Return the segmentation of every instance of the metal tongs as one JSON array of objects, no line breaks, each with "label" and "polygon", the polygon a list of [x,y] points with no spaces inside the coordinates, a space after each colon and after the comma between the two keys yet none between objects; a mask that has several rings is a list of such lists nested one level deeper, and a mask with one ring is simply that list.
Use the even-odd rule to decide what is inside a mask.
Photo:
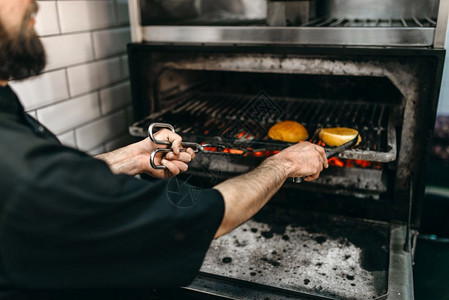
[{"label": "metal tongs", "polygon": [[[171,146],[172,144],[170,141],[158,140],[154,137],[155,132],[154,131],[156,128],[161,129],[168,129],[175,133],[176,133],[174,128],[172,125],[165,123],[152,123],[148,129],[148,136],[152,142],[158,145],[162,145]],[[225,146],[221,145],[201,144],[193,142],[182,142],[181,146],[185,148],[190,148],[196,153],[200,152],[207,153],[216,153],[216,151],[210,151],[204,149],[207,147],[212,147],[217,148],[219,153],[219,149],[225,150]],[[166,154],[173,151],[169,146],[168,148],[158,148],[154,150],[151,154],[150,159],[150,163],[153,169],[167,169],[167,167],[163,165],[159,165],[155,164],[155,158],[158,153],[164,153]],[[180,151],[185,153],[186,149],[181,148]]]},{"label": "metal tongs", "polygon": [[[357,136],[352,140],[338,147],[327,149],[325,150],[326,154],[326,157],[329,159],[336,156],[341,153],[349,149],[355,145],[356,145],[359,137],[359,134],[357,134]],[[304,178],[302,177],[295,177],[297,178],[293,178],[293,182],[296,183],[300,183],[304,182]]]}]

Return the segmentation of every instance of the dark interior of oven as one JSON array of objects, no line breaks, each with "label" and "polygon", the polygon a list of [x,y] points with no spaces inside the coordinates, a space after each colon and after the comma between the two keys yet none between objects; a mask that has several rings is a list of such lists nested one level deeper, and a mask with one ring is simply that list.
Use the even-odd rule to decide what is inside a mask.
[{"label": "dark interior of oven", "polygon": [[[367,299],[383,299],[388,292],[388,281],[390,238],[390,225],[378,221],[388,221],[388,203],[391,199],[397,149],[396,133],[400,131],[403,96],[387,77],[338,76],[218,71],[206,71],[169,69],[160,73],[155,83],[153,111],[148,117],[134,124],[130,131],[135,135],[146,136],[148,125],[154,122],[171,123],[184,140],[213,145],[224,145],[226,149],[207,147],[212,153],[199,153],[190,166],[189,172],[179,177],[202,187],[210,187],[225,179],[252,170],[264,159],[290,145],[267,138],[267,130],[280,120],[294,120],[304,125],[308,130],[311,142],[320,143],[319,139],[313,138],[315,130],[322,127],[344,126],[357,129],[363,138],[362,143],[335,160],[316,182],[296,184],[289,181],[265,209],[250,221],[228,235],[213,242],[201,271],[204,276],[236,280],[240,283],[271,289],[276,287],[288,295],[318,295],[332,299],[350,298]],[[338,214],[347,216],[342,219]]]},{"label": "dark interior of oven", "polygon": [[[211,145],[205,149],[216,153],[199,154],[190,167],[190,173],[203,176],[207,180],[213,179],[217,181],[241,173],[249,171],[259,164],[263,159],[289,146],[288,143],[271,140],[267,134],[270,127],[281,120],[292,120],[301,123],[308,131],[310,141],[324,145],[316,135],[316,130],[325,127],[346,127],[358,129],[363,141],[351,151],[347,151],[337,158],[331,160],[331,167],[323,173],[320,179],[315,182],[296,186],[298,188],[315,191],[319,185],[320,191],[327,191],[332,194],[347,195],[380,200],[388,196],[388,174],[396,157],[396,126],[401,121],[395,117],[399,114],[403,96],[386,77],[331,76],[263,73],[207,71],[165,70],[158,78],[155,106],[155,112],[135,126],[137,134],[146,135],[146,129],[151,122],[160,122],[172,124],[177,132],[186,140]],[[219,145],[223,148],[213,147]]]}]

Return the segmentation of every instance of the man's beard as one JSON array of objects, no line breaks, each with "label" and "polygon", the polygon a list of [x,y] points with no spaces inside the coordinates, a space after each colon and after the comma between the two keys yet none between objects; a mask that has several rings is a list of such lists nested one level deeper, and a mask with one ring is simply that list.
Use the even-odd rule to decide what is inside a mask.
[{"label": "man's beard", "polygon": [[15,80],[24,79],[39,74],[45,68],[46,62],[46,56],[44,48],[39,38],[33,28],[30,28],[29,23],[34,12],[37,12],[37,7],[31,6],[23,22],[20,31],[13,36],[8,32],[0,21],[0,80]]}]

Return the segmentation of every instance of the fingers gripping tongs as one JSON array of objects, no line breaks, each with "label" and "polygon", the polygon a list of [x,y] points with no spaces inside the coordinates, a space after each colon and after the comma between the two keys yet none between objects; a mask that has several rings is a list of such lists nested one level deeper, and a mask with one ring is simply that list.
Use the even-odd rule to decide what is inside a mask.
[{"label": "fingers gripping tongs", "polygon": [[[328,149],[324,150],[326,151],[326,157],[329,159],[336,156],[341,153],[349,149],[355,145],[356,145],[359,137],[359,135],[357,135],[354,139],[338,147]],[[304,177],[295,177],[297,178],[293,178],[293,182],[296,183],[300,183],[304,182]]]},{"label": "fingers gripping tongs", "polygon": [[[152,123],[148,129],[148,135],[150,139],[154,144],[159,145],[164,145],[168,148],[156,148],[151,154],[150,159],[150,163],[153,169],[167,169],[167,167],[163,165],[157,165],[155,162],[155,158],[158,153],[162,153],[163,156],[168,153],[173,151],[171,148],[172,142],[169,141],[168,136],[166,140],[159,140],[154,137],[155,129],[167,129],[176,134],[174,127],[172,125],[165,123]],[[202,152],[208,153],[209,151],[205,150],[205,147],[216,147],[218,150],[225,147],[220,145],[219,146],[215,146],[207,144],[201,144],[193,142],[182,142],[181,145],[184,148],[179,148],[180,152],[186,152],[186,148],[191,148],[195,153]]]}]

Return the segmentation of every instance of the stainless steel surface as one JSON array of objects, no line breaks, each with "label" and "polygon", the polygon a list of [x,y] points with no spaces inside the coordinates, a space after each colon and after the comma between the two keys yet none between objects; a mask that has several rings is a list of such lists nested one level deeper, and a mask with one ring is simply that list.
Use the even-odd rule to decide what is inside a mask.
[{"label": "stainless steel surface", "polygon": [[366,28],[364,27],[373,28],[391,28],[410,27],[414,28],[423,27],[435,27],[436,23],[435,19],[425,16],[426,17],[415,18],[417,17],[409,18],[342,18],[329,17],[323,18],[318,18],[308,22],[301,25],[301,27],[355,27],[360,28],[358,27]]},{"label": "stainless steel surface", "polygon": [[143,40],[147,42],[177,44],[214,44],[223,45],[230,44],[243,45],[247,44],[264,45],[268,44],[291,45],[340,45],[363,46],[420,47],[431,46],[433,43],[435,28],[375,28],[363,27],[359,28],[335,27],[321,27],[317,28],[311,27],[243,27],[221,26],[208,27],[206,26],[145,26],[143,29]]},{"label": "stainless steel surface", "polygon": [[173,126],[169,124],[165,123],[152,123],[148,128],[148,136],[153,143],[160,145],[166,145],[170,146],[172,143],[168,140],[158,140],[154,137],[155,129],[167,129],[175,133],[175,130]]},{"label": "stainless steel surface", "polygon": [[441,48],[441,49],[445,48],[446,36],[448,23],[449,11],[449,0],[440,0],[440,5],[438,15],[438,21],[436,25],[435,35],[434,42],[434,47],[437,48]]},{"label": "stainless steel surface", "polygon": [[427,16],[435,17],[437,16],[439,0],[322,0],[317,2],[319,15],[340,18],[409,18]]},{"label": "stainless steel surface", "polygon": [[143,29],[141,25],[140,10],[140,0],[128,0],[129,14],[130,18],[130,22],[131,36],[132,42],[142,42],[143,40]]},{"label": "stainless steel surface", "polygon": [[[154,137],[155,129],[167,129],[175,133],[175,129],[172,125],[165,123],[152,123],[148,129],[148,136],[154,144],[159,145],[171,146],[173,143],[168,140],[158,140]],[[157,148],[153,150],[150,156],[150,164],[153,169],[162,170],[168,169],[163,165],[157,165],[155,162],[155,158],[157,154],[162,153],[168,153],[172,152],[172,148]],[[202,149],[202,145],[195,143],[182,142],[182,146],[187,148],[189,147],[193,148],[196,153]],[[181,152],[187,150],[183,149],[180,149]]]},{"label": "stainless steel surface", "polygon": [[391,224],[390,241],[390,267],[388,277],[388,283],[389,291],[388,300],[400,300],[405,299],[410,300],[414,300],[413,285],[413,276],[412,257],[411,253],[403,252],[403,246],[406,235],[406,226],[401,224]]},{"label": "stainless steel surface", "polygon": [[187,25],[193,23],[202,22],[205,26],[212,19],[220,19],[224,22],[235,20],[241,20],[266,19],[266,0],[166,0],[162,1],[158,0],[140,0],[142,24],[148,25],[153,24]]},{"label": "stainless steel surface", "polygon": [[[129,5],[132,40],[136,42],[150,42],[176,44],[250,44],[311,45],[416,47],[427,47],[433,45],[437,48],[443,48],[448,19],[449,0],[399,0],[395,1],[385,0],[344,0],[269,2],[268,8],[265,0],[184,0],[178,1],[130,0]],[[315,29],[310,22],[325,28]],[[307,28],[303,28],[304,23],[309,24]],[[271,28],[266,25],[277,26]],[[294,27],[283,27],[287,25]]]},{"label": "stainless steel surface", "polygon": [[272,26],[282,26],[303,24],[308,22],[315,17],[315,1],[311,0],[312,1],[268,1],[267,14],[266,19],[267,25]]},{"label": "stainless steel surface", "polygon": [[[154,144],[159,145],[171,146],[173,144],[168,140],[157,140],[154,135],[158,131],[155,129],[167,129],[176,134],[174,127],[170,124],[164,123],[152,123],[148,129],[148,136]],[[180,144],[185,149],[179,149],[180,152],[185,152],[187,148],[191,148],[195,153],[203,152],[204,153],[208,153],[211,151],[206,151],[204,147],[213,147],[217,148],[218,153],[223,147],[220,145],[215,145],[217,146],[206,144],[202,145],[202,144],[191,142],[185,142],[185,141]],[[155,162],[155,158],[157,154],[162,153],[166,154],[172,152],[172,150],[169,146],[168,148],[157,148],[151,153],[150,160],[151,167],[155,169],[162,170],[168,169],[163,165],[157,165]],[[211,152],[215,154],[215,151]]]}]

